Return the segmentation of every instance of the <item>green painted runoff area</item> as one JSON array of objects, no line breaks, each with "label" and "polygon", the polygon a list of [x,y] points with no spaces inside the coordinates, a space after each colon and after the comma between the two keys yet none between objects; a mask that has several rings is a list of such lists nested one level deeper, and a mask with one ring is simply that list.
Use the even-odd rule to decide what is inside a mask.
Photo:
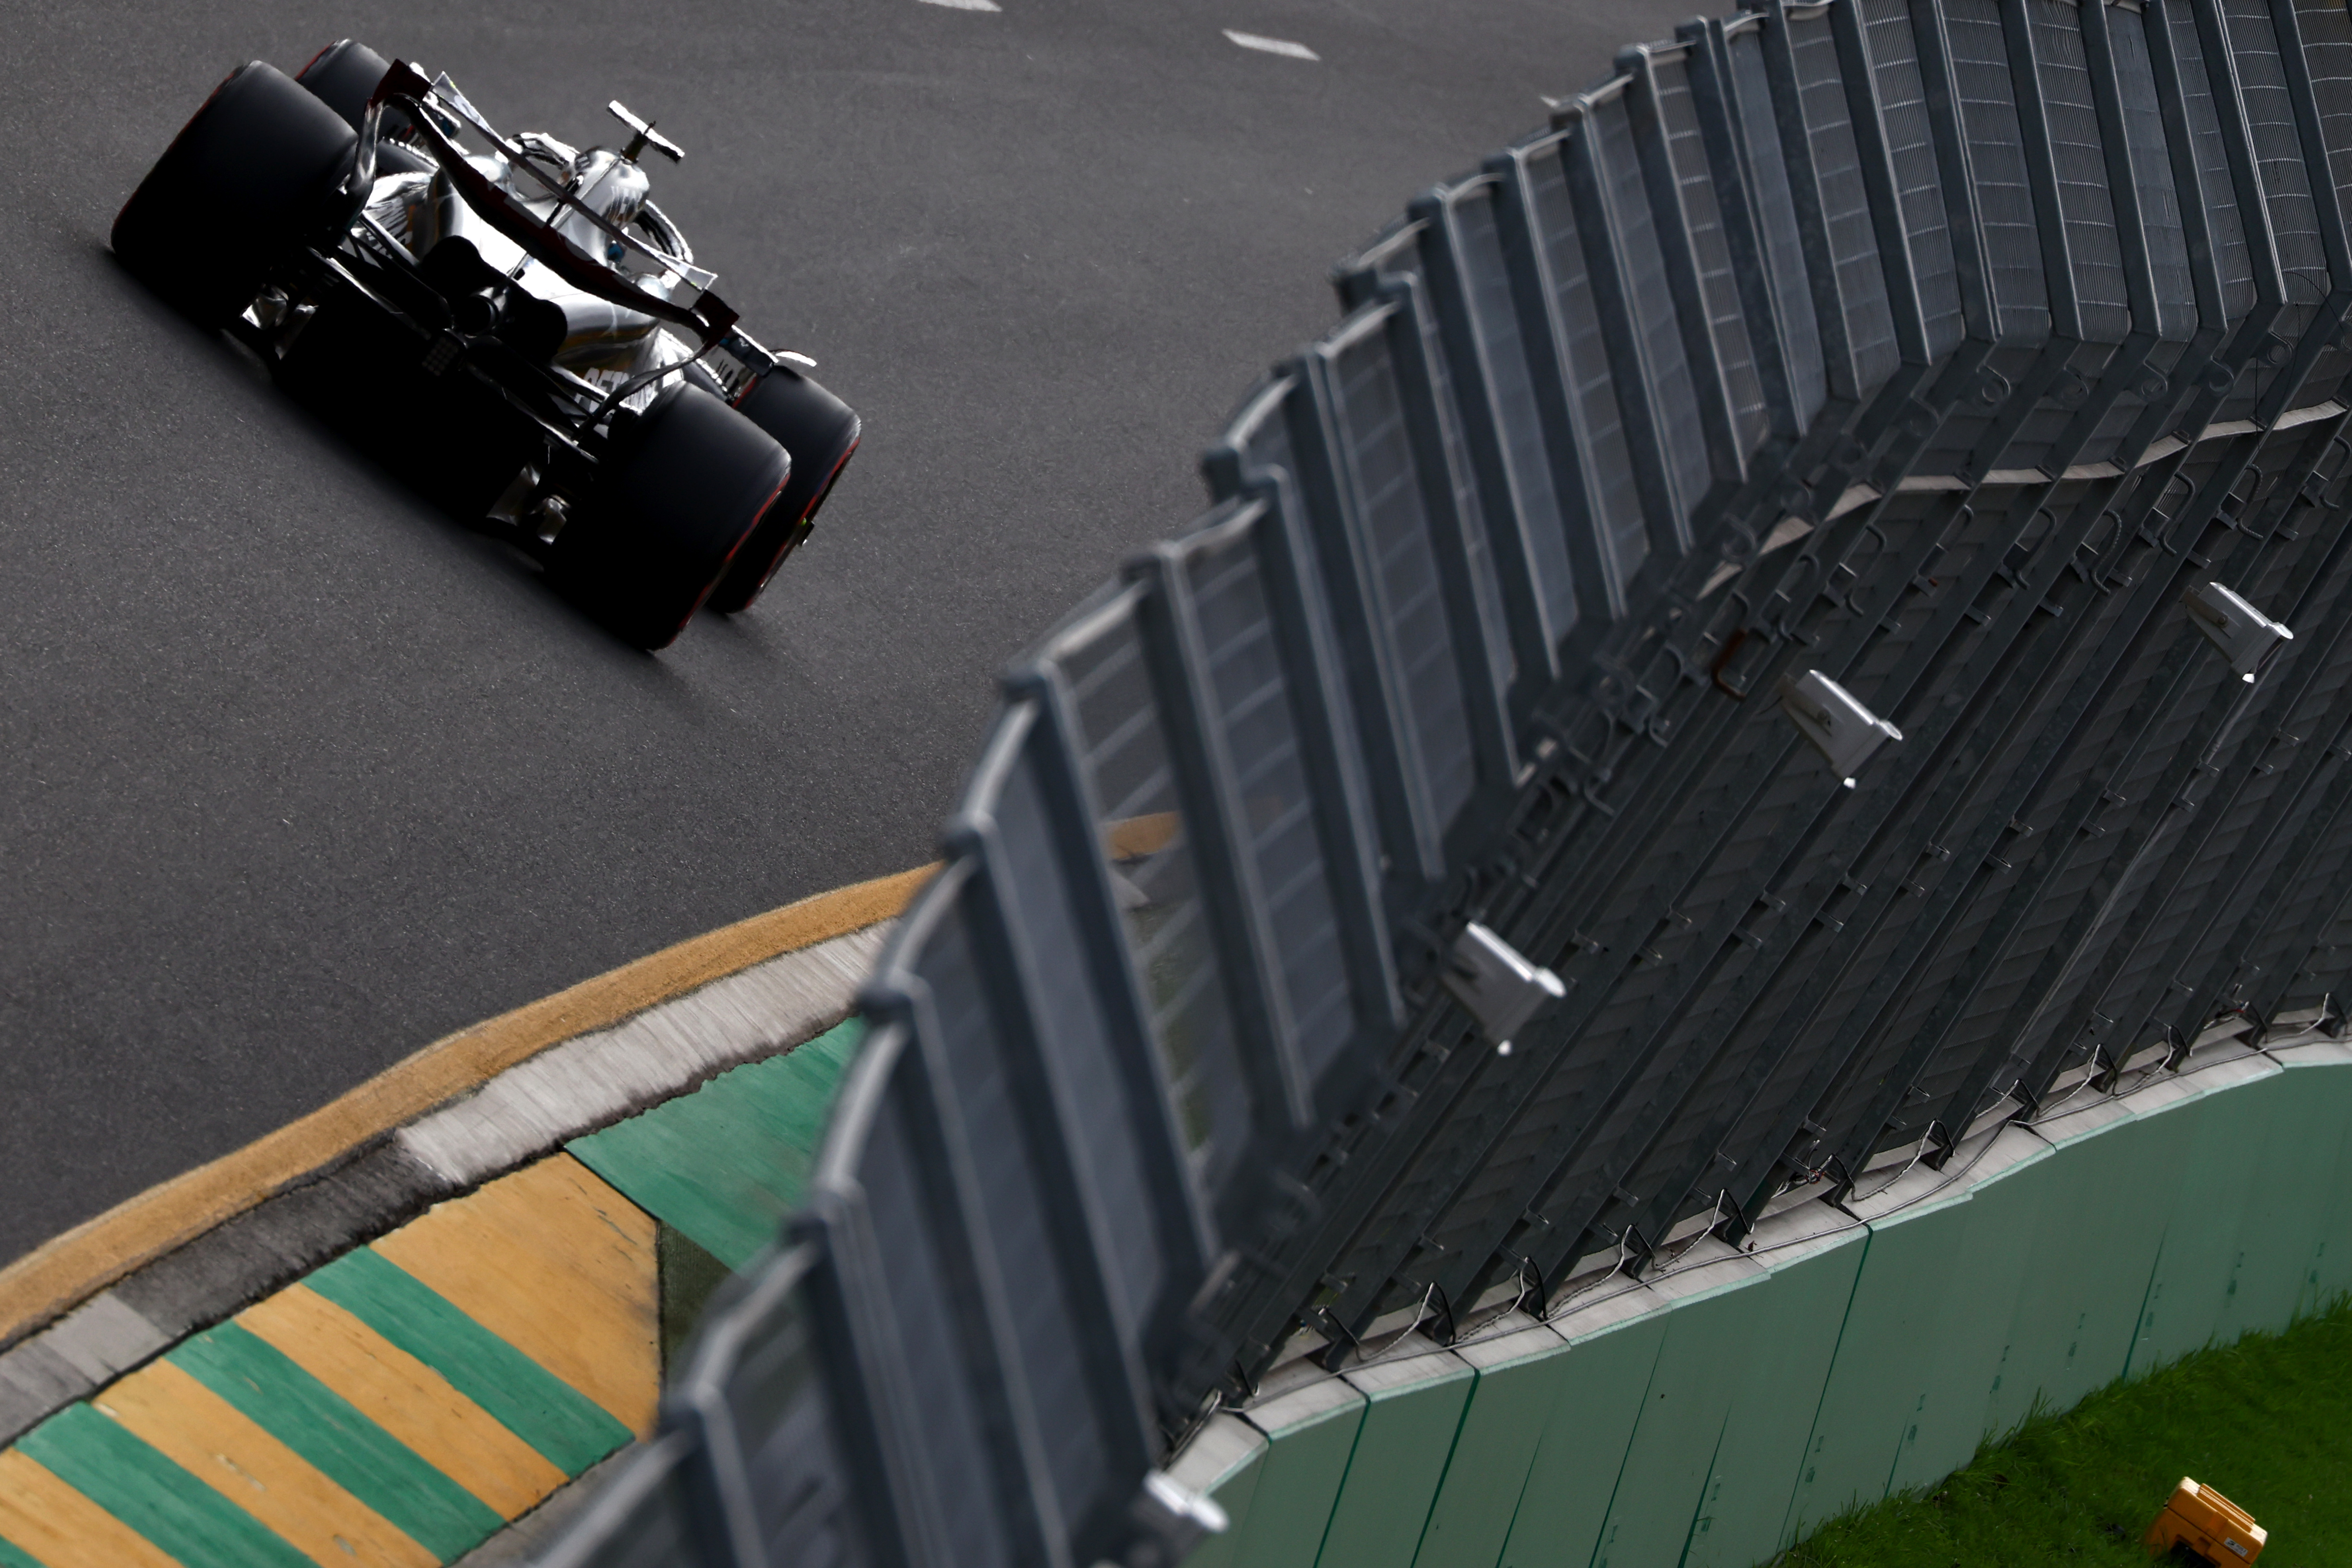
[{"label": "green painted runoff area", "polygon": [[691,1239],[730,1268],[739,1270],[775,1238],[784,1217],[799,1206],[823,1134],[835,1089],[863,1035],[863,1021],[853,1018],[781,1056],[731,1069],[701,1087],[607,1129],[572,1141],[567,1150],[640,1207]]},{"label": "green painted runoff area", "polygon": [[[2264,1563],[2351,1562],[2352,1317],[2343,1313],[2269,1340],[2352,1289],[2352,1047],[2324,1043],[2241,1056],[2109,1100],[2094,1094],[1966,1146],[1942,1172],[1918,1165],[1866,1178],[1848,1214],[1812,1203],[1766,1220],[1750,1252],[1711,1242],[1640,1284],[1614,1279],[1538,1322],[1516,1311],[1445,1351],[1415,1339],[1405,1352],[1334,1375],[1286,1368],[1250,1408],[1215,1417],[1174,1464],[1177,1478],[1218,1500],[1232,1526],[1195,1552],[1187,1568],[1735,1568],[1773,1561],[1822,1564],[2046,1563],[2078,1538],[2013,1533],[2011,1556],[1967,1555],[1960,1537],[1905,1557],[1862,1531],[1874,1520],[1987,1520],[2027,1493],[1970,1460],[2005,1432],[2049,1474],[2085,1479],[2049,1482],[2051,1518],[2139,1532],[2182,1473],[2208,1481],[2269,1524],[2266,1504],[2313,1544],[2286,1552],[2281,1532]],[[2193,1386],[2236,1412],[2199,1442],[2149,1415],[2150,1445],[2108,1453],[2043,1414],[2083,1405],[2085,1431],[2168,1407],[2166,1389]],[[2336,1358],[2324,1379],[2294,1370],[2320,1353]]]}]

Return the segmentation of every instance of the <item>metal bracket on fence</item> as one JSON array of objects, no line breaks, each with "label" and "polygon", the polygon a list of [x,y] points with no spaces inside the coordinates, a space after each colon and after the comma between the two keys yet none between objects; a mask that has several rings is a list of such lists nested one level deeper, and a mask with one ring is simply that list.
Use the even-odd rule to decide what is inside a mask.
[{"label": "metal bracket on fence", "polygon": [[1901,730],[1875,715],[1841,686],[1818,670],[1808,670],[1801,676],[1785,677],[1779,689],[1782,706],[1801,734],[1822,754],[1848,789],[1855,786],[1855,773],[1883,743],[1903,740]]},{"label": "metal bracket on fence", "polygon": [[2249,684],[2284,645],[2293,639],[2294,633],[2283,624],[2271,620],[2239,595],[2218,582],[2193,585],[2183,594],[2182,603],[2200,631],[2229,659],[2231,669]]},{"label": "metal bracket on fence", "polygon": [[1852,1218],[1861,1218],[1848,1205],[1847,1200],[1854,1191],[1856,1174],[1849,1170],[1842,1157],[1832,1153],[1822,1168],[1831,1184],[1829,1190],[1822,1196],[1825,1205]]},{"label": "metal bracket on fence", "polygon": [[1441,978],[1446,989],[1471,1013],[1500,1053],[1508,1055],[1513,1038],[1543,1008],[1566,995],[1566,986],[1553,972],[1531,963],[1489,929],[1475,921],[1468,924],[1455,942]]},{"label": "metal bracket on fence", "polygon": [[2122,1075],[2126,1057],[2122,1054],[2109,1054],[2104,1044],[2095,1041],[2085,1081],[2095,1093],[2105,1095],[2113,1093]]}]

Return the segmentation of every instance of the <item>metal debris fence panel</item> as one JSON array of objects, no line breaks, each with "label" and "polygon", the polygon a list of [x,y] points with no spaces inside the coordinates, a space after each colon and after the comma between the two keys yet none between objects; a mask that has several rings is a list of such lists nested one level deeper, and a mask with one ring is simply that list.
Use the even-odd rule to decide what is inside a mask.
[{"label": "metal debris fence panel", "polygon": [[[1212,510],[1074,611],[1008,678],[1005,708],[947,832],[948,864],[903,922],[864,1001],[875,1026],[845,1086],[806,1215],[713,1308],[652,1440],[544,1561],[579,1568],[688,1559],[725,1568],[1171,1563],[1214,1519],[1156,1469],[1211,1411],[1305,1348],[1335,1371],[1405,1329],[1451,1343],[1511,1310],[1540,1312],[1710,1234],[1738,1243],[1791,1192],[1844,1193],[1873,1168],[1938,1163],[1967,1138],[2179,1067],[2199,1039],[2339,1026],[2352,958],[2352,442],[2338,387],[2352,361],[2352,20],[2330,0],[1811,0],[1768,5],[1634,48],[1530,136],[1427,194],[1335,276],[1344,319],[1252,392],[1203,458]],[[1496,973],[1541,1005],[1503,1038],[1483,1000]]]}]

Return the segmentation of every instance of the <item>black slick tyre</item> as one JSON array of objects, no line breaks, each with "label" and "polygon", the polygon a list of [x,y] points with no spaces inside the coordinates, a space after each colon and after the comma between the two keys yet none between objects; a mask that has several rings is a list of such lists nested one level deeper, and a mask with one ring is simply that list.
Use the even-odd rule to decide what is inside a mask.
[{"label": "black slick tyre", "polygon": [[295,247],[349,216],[338,188],[349,168],[357,137],[334,111],[273,67],[257,60],[232,71],[179,133],[127,202],[112,226],[111,247],[132,275],[202,324],[216,327],[254,299],[276,262]]},{"label": "black slick tyre", "polygon": [[793,471],[785,489],[752,537],[747,541],[709,599],[710,608],[730,615],[750,606],[786,558],[810,533],[817,513],[861,439],[861,420],[845,404],[817,383],[783,365],[767,375],[736,405],[745,416],[775,439],[792,457]]},{"label": "black slick tyre", "polygon": [[696,385],[679,384],[665,390],[644,413],[616,433],[601,467],[595,489],[557,539],[548,559],[549,576],[557,587],[624,639],[649,651],[669,645],[703,602],[784,489],[793,465],[779,443],[725,403]]},{"label": "black slick tyre", "polygon": [[369,100],[389,68],[391,63],[379,53],[347,37],[320,50],[293,79],[336,112],[355,132],[359,129]]},{"label": "black slick tyre", "polygon": [[[390,63],[382,54],[348,37],[323,48],[293,79],[332,110],[356,132],[361,128],[368,101],[390,68]],[[397,173],[428,172],[435,166],[424,153],[389,139],[404,133],[409,122],[402,111],[388,107],[381,120],[376,170],[378,176]]]}]

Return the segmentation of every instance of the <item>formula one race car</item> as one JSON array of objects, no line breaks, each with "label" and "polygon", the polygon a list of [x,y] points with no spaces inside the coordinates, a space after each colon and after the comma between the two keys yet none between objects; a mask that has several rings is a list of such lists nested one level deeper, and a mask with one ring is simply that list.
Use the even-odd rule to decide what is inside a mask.
[{"label": "formula one race car", "polygon": [[677,161],[679,150],[617,102],[609,107],[630,132],[624,147],[578,150],[545,134],[500,135],[452,83],[344,39],[322,51],[293,79],[262,61],[237,68],[212,94],[141,183],[114,223],[111,246],[131,272],[204,325],[224,327],[260,355],[278,382],[460,517],[483,520],[543,562],[549,579],[621,636],[647,649],[667,646],[705,601],[724,613],[745,608],[803,539],[861,437],[858,416],[803,373],[804,356],[769,352],[742,331],[677,226],[650,199],[641,159],[649,148]]}]

